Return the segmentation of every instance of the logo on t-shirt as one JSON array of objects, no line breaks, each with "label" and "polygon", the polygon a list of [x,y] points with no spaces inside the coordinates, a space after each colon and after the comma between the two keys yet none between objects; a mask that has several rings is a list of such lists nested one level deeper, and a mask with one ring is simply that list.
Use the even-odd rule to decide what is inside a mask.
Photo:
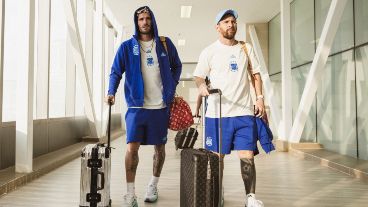
[{"label": "logo on t-shirt", "polygon": [[236,57],[235,55],[231,55],[230,58],[229,65],[230,71],[234,72],[238,71],[238,65],[236,61]]},{"label": "logo on t-shirt", "polygon": [[151,54],[151,51],[147,51],[147,56],[146,63],[148,67],[150,67],[154,65],[154,60]]}]

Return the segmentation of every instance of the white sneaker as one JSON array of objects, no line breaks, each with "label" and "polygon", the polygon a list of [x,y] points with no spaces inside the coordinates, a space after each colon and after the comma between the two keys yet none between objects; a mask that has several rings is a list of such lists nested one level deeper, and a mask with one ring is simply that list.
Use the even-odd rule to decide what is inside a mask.
[{"label": "white sneaker", "polygon": [[247,196],[246,207],[264,207],[264,205],[262,201],[258,200],[257,201],[254,194],[248,194]]},{"label": "white sneaker", "polygon": [[127,194],[125,195],[124,196],[125,206],[130,207],[138,207],[138,205],[137,201],[136,196],[132,196],[132,195]]},{"label": "white sneaker", "polygon": [[147,188],[146,194],[145,195],[145,199],[144,201],[146,202],[153,203],[157,201],[158,197],[158,192],[157,187],[153,185],[149,185]]}]

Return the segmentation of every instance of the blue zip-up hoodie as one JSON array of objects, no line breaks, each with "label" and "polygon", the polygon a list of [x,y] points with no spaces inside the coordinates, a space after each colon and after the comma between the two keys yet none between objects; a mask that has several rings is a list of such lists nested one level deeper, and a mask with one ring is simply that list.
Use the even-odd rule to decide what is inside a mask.
[{"label": "blue zip-up hoodie", "polygon": [[[143,8],[143,6],[134,12],[135,34],[132,38],[122,43],[119,48],[114,59],[112,66],[110,77],[108,95],[115,95],[116,92],[123,74],[125,71],[125,85],[124,87],[125,97],[128,107],[142,107],[144,102],[144,83],[141,68],[141,58],[139,40],[138,18],[135,12]],[[163,87],[163,102],[169,107],[174,97],[177,84],[178,84],[182,69],[182,65],[175,47],[170,39],[166,38],[167,50],[167,53],[159,37],[155,18],[153,12],[147,7],[150,13],[151,19],[151,23],[156,44],[156,50]]]}]

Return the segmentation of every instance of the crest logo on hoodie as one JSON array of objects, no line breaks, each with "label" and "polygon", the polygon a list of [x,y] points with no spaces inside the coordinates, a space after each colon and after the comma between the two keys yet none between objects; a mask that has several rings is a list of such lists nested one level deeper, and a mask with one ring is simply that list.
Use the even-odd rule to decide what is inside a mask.
[{"label": "crest logo on hoodie", "polygon": [[135,55],[139,55],[139,50],[138,45],[134,45],[133,48],[133,54]]},{"label": "crest logo on hoodie", "polygon": [[212,141],[212,137],[206,137],[206,145],[210,147],[213,145]]}]

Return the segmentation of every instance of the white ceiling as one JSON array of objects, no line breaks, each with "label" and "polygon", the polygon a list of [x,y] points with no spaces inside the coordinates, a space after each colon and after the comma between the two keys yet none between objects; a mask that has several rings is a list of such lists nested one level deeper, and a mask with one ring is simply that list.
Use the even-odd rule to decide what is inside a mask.
[{"label": "white ceiling", "polygon": [[[238,34],[242,35],[237,39],[245,39],[245,23],[262,23],[267,22],[277,14],[280,10],[280,0],[133,0],[105,0],[118,21],[122,26],[128,30],[133,26],[133,13],[138,7],[146,5],[150,7],[154,13],[158,26],[159,34],[170,37],[177,46],[178,39],[186,39],[186,45],[182,47],[177,47],[180,57],[183,62],[196,62],[201,50],[217,39],[217,34],[214,21],[215,17],[220,10],[227,9],[234,9],[239,13],[238,24]],[[191,18],[187,19],[180,18],[181,6],[192,6]]]}]

